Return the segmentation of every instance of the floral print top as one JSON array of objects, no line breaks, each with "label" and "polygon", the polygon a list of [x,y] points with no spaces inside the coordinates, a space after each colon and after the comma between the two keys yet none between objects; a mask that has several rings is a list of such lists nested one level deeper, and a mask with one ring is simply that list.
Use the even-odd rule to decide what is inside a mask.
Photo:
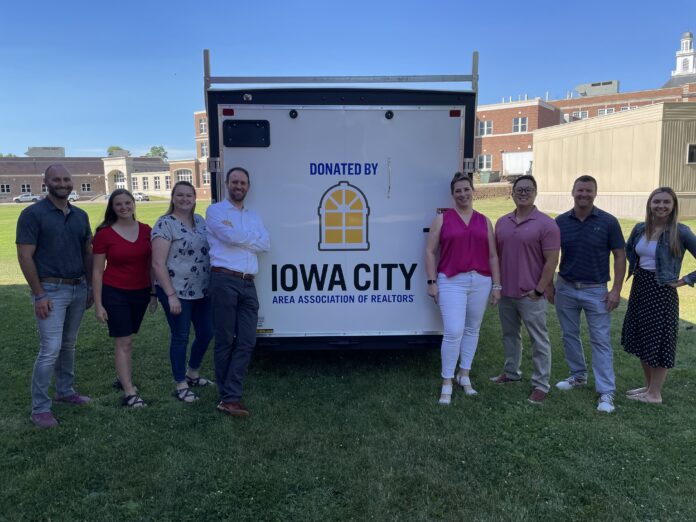
[{"label": "floral print top", "polygon": [[191,300],[206,297],[209,292],[210,268],[209,247],[204,217],[194,213],[194,228],[190,229],[173,215],[166,215],[159,218],[152,230],[151,238],[161,237],[171,244],[167,260],[167,266],[172,284],[179,299]]}]

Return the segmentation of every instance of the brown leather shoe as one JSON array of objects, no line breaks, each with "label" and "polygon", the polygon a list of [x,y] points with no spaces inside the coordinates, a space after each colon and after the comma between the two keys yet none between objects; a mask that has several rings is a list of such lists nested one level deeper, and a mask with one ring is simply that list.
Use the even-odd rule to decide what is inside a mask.
[{"label": "brown leather shoe", "polygon": [[248,417],[250,414],[249,410],[240,402],[224,402],[220,401],[217,406],[217,410],[232,416],[241,417]]},{"label": "brown leather shoe", "polygon": [[531,393],[528,399],[530,403],[535,405],[539,405],[543,404],[548,394],[539,388],[535,388]]}]

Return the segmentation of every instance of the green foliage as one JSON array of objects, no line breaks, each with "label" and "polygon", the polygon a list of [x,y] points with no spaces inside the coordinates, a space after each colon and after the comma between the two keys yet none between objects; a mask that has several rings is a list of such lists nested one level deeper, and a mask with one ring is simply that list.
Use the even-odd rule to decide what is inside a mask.
[{"label": "green foliage", "polygon": [[[83,320],[76,356],[77,390],[93,397],[90,406],[55,405],[54,411],[61,423],[57,430],[39,431],[29,423],[29,382],[38,344],[26,285],[14,261],[14,224],[20,209],[8,204],[0,208],[0,315],[3,319],[3,355],[0,359],[0,373],[3,377],[3,404],[0,419],[0,468],[6,478],[0,491],[0,520],[175,520],[180,521],[241,520],[459,520],[524,521],[551,520],[696,520],[693,444],[696,347],[694,289],[680,288],[682,318],[676,368],[669,373],[662,408],[625,400],[621,392],[640,384],[642,372],[636,359],[622,351],[618,340],[629,288],[612,319],[618,392],[615,415],[596,413],[593,386],[563,393],[553,389],[544,406],[528,405],[529,382],[497,386],[486,380],[503,366],[500,327],[494,308],[486,313],[471,378],[480,395],[470,399],[456,389],[451,407],[439,407],[439,346],[396,351],[269,352],[256,354],[248,375],[245,400],[253,415],[244,422],[215,412],[216,390],[203,388],[200,401],[186,406],[171,397],[172,385],[168,355],[168,330],[162,310],[147,316],[134,345],[134,378],[149,407],[139,411],[124,410],[110,384],[114,375],[112,342],[90,309]],[[552,382],[567,376],[557,319],[551,306],[549,320],[553,352]],[[476,208],[494,219],[512,208],[510,200],[476,201]],[[151,224],[166,210],[165,203],[142,203],[136,209],[139,219]],[[103,213],[104,203],[77,203],[89,212],[93,227]],[[212,378],[212,345],[200,371]],[[523,376],[530,378],[531,359],[527,350],[523,356]],[[690,257],[684,270],[693,270],[696,264]]]},{"label": "green foliage", "polygon": [[121,147],[116,145],[112,145],[107,148],[107,152],[108,156],[120,155],[120,154],[124,152],[128,153],[128,154],[125,155],[130,155],[126,149],[124,149]]},{"label": "green foliage", "polygon": [[164,147],[160,145],[161,146],[155,146],[151,147],[149,152],[145,155],[148,157],[159,157],[163,159],[163,160],[167,160],[168,158],[168,154]]},{"label": "green foliage", "polygon": [[9,158],[13,158],[18,157],[15,154],[9,153],[6,154],[0,153],[0,158],[4,158],[2,157]]}]

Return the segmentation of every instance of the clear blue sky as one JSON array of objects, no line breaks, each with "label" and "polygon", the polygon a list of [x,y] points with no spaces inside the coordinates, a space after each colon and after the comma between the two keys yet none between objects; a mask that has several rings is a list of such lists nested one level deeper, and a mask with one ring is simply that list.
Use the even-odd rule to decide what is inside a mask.
[{"label": "clear blue sky", "polygon": [[470,73],[472,50],[480,51],[480,76],[479,103],[496,103],[503,97],[523,95],[562,98],[578,83],[620,79],[622,92],[660,87],[669,78],[681,34],[688,29],[696,33],[696,3],[692,0],[634,1],[612,0],[576,2],[485,0],[319,1],[315,0],[213,1],[148,0],[112,2],[70,0],[63,2],[39,0],[5,3],[0,14],[0,152],[22,156],[28,146],[64,146],[68,155],[104,155],[107,146],[118,145],[143,155],[152,145],[164,145],[172,159],[194,157],[192,112],[204,108],[202,85],[202,49],[211,49],[213,75],[365,75]]}]

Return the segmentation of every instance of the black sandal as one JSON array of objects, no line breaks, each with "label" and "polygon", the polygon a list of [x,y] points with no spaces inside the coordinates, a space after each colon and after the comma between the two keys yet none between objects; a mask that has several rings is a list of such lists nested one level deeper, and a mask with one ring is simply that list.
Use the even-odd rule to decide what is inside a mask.
[{"label": "black sandal", "polygon": [[136,394],[133,395],[125,396],[122,401],[122,406],[126,407],[135,408],[145,407],[147,405],[140,396]]},{"label": "black sandal", "polygon": [[204,387],[216,384],[212,381],[202,377],[192,378],[186,375],[186,381],[189,387]]},{"label": "black sandal", "polygon": [[199,399],[199,397],[187,387],[188,388],[175,389],[172,394],[176,399],[182,402],[187,403],[191,403]]}]

